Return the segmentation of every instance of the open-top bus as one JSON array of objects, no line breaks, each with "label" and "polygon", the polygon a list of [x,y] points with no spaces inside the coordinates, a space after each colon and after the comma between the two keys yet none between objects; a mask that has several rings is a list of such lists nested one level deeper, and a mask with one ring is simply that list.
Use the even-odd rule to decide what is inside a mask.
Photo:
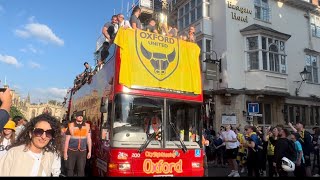
[{"label": "open-top bus", "polygon": [[80,89],[71,91],[69,105],[70,120],[73,112],[83,111],[84,118],[91,122],[93,146],[92,159],[93,159],[92,168],[94,176],[204,176],[204,153],[202,147],[202,131],[201,108],[203,99],[199,59],[200,49],[196,44],[174,38],[151,33],[144,31],[129,29],[120,29],[113,44],[109,47],[109,54],[102,69],[93,76]]}]

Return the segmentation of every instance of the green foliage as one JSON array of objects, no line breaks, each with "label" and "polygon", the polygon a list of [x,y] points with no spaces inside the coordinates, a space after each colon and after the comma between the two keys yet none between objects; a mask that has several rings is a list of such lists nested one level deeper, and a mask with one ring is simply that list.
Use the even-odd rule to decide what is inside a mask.
[{"label": "green foliage", "polygon": [[25,118],[21,111],[16,107],[15,106],[11,106],[10,113],[10,117],[14,118],[12,117],[16,116],[20,116]]}]

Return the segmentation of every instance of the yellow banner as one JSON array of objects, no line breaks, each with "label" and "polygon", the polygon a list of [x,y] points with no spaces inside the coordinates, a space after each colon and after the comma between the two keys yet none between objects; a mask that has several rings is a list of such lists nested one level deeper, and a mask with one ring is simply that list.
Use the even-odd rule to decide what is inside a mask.
[{"label": "yellow banner", "polygon": [[173,38],[145,31],[121,28],[118,32],[114,43],[118,45],[121,49],[121,56],[120,75],[119,79],[120,83],[130,88],[134,86],[150,87],[189,92],[196,94],[201,94],[202,89],[201,84],[201,76],[199,60],[200,49],[196,44]]}]

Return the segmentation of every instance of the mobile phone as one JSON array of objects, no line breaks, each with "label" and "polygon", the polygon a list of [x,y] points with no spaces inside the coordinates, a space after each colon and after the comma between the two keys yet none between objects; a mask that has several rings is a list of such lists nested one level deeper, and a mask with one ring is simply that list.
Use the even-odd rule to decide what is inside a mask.
[{"label": "mobile phone", "polygon": [[7,88],[0,88],[0,92],[5,92]]}]

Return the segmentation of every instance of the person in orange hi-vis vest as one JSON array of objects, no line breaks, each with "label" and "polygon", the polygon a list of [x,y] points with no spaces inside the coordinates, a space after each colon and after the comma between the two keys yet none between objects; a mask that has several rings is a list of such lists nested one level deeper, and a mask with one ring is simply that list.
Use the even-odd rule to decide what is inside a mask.
[{"label": "person in orange hi-vis vest", "polygon": [[[91,157],[92,142],[91,135],[90,124],[87,123],[83,121],[83,112],[81,111],[76,113],[76,120],[73,122],[69,123],[68,128],[66,134],[65,146],[64,151],[64,159],[67,160],[67,176],[83,176],[85,175],[84,170],[85,172],[86,159],[90,159]],[[75,166],[76,168],[76,174],[74,174]]]}]

